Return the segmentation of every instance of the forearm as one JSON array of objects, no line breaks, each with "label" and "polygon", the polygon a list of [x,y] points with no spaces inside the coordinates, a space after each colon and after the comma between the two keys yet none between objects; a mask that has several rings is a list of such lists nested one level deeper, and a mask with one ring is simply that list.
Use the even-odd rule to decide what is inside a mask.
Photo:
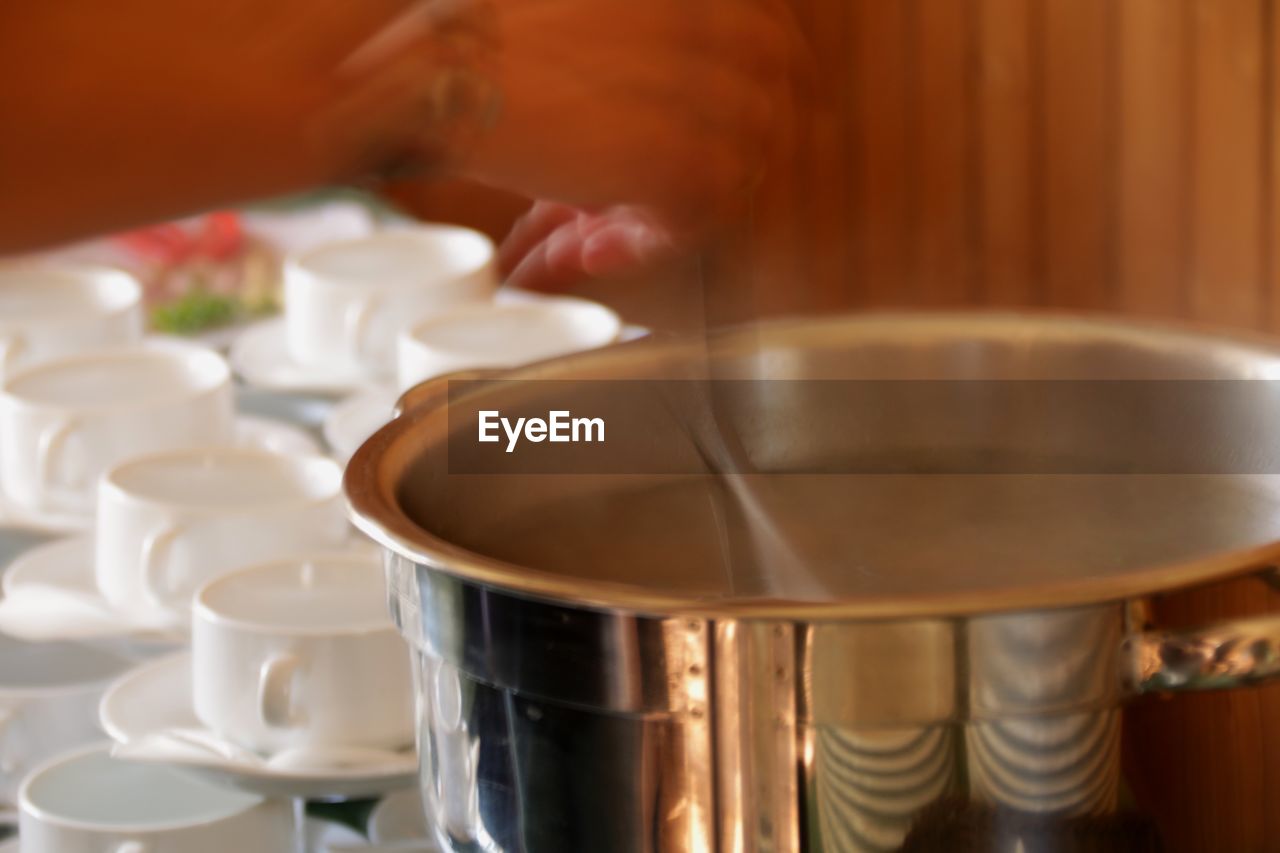
[{"label": "forearm", "polygon": [[23,250],[305,187],[341,177],[338,165],[299,138],[295,128],[262,120],[237,103],[237,109],[209,110],[207,102],[196,104],[136,97],[116,116],[49,116],[45,122],[27,124],[23,131],[0,140],[0,253]]},{"label": "forearm", "polygon": [[[173,37],[173,22],[146,16],[147,7],[160,5],[133,0],[119,4],[99,4],[115,13],[111,21],[93,21],[107,14],[87,3],[28,4],[36,9],[0,13],[0,255],[357,176],[365,166],[369,143],[324,119],[339,94],[331,69],[346,47],[326,44],[327,54],[306,54],[239,39],[240,22],[225,17],[211,23],[214,34],[193,32],[188,44]],[[79,18],[57,17],[47,6],[80,7]]]}]

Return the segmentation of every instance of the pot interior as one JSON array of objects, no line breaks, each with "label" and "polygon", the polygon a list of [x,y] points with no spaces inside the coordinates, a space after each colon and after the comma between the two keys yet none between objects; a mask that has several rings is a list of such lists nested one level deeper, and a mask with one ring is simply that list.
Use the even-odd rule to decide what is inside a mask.
[{"label": "pot interior", "polygon": [[[510,381],[472,388],[449,408],[414,413],[387,428],[378,459],[368,449],[356,462],[376,468],[394,456],[393,498],[424,554],[448,543],[450,570],[467,574],[469,554],[517,587],[532,576],[562,582],[567,595],[594,587],[650,591],[688,602],[778,600],[831,603],[985,600],[1006,593],[1011,608],[1121,597],[1172,584],[1193,582],[1266,558],[1280,539],[1280,438],[1280,393],[1268,379],[1280,375],[1280,356],[1265,346],[1172,329],[1066,318],[958,315],[794,321],[729,332],[711,342],[652,341],[561,359],[509,374]],[[531,414],[556,409],[603,415],[611,431],[605,448],[543,444],[509,453],[476,442],[475,413],[480,409]],[[711,385],[678,381],[711,376]]]}]

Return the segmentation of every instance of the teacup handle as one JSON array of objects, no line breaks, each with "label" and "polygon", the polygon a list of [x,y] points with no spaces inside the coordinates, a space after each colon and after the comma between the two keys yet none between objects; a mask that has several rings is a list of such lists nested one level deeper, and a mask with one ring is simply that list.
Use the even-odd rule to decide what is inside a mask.
[{"label": "teacup handle", "polygon": [[142,590],[149,603],[154,606],[164,608],[170,606],[168,598],[172,591],[168,568],[162,558],[167,556],[174,542],[187,531],[182,525],[173,525],[154,532],[143,541],[141,552],[142,574]]},{"label": "teacup handle", "polygon": [[26,348],[26,342],[20,334],[13,333],[0,338],[0,376],[7,376],[13,369]]},{"label": "teacup handle", "polygon": [[366,362],[365,353],[370,321],[375,311],[380,307],[381,299],[372,295],[360,302],[349,306],[344,317],[344,341],[347,351],[353,354],[356,361],[364,366]]},{"label": "teacup handle", "polygon": [[60,482],[65,486],[74,487],[78,481],[65,482],[55,475],[60,467],[58,463],[68,439],[73,435],[80,425],[77,419],[71,418],[50,425],[40,435],[37,446],[37,465],[38,475],[42,483],[50,484]]},{"label": "teacup handle", "polygon": [[293,681],[301,662],[295,655],[283,654],[271,658],[264,662],[260,670],[258,695],[259,701],[259,715],[262,722],[271,728],[296,728],[304,722],[304,716],[293,708]]}]

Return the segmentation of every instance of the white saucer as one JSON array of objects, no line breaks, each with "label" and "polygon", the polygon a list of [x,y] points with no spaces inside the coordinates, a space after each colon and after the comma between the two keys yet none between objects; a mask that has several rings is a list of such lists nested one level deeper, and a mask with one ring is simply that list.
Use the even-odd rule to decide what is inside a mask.
[{"label": "white saucer", "polygon": [[384,386],[364,390],[337,403],[329,412],[323,424],[323,435],[334,457],[345,463],[364,442],[392,418],[394,406],[399,396],[394,389]]},{"label": "white saucer", "polygon": [[173,623],[140,624],[128,615],[117,612],[101,597],[94,573],[94,541],[92,536],[73,536],[38,545],[17,557],[9,566],[1,581],[5,595],[0,601],[0,631],[26,641],[81,640],[114,637],[126,637],[143,642],[162,644],[182,641],[186,632]]},{"label": "white saucer", "polygon": [[[27,641],[122,639],[128,641],[129,656],[150,658],[188,640],[188,628],[177,619],[139,623],[136,616],[117,611],[100,594],[94,569],[95,545],[92,534],[61,538],[35,545],[12,560],[0,580],[4,595],[0,599],[0,632]],[[355,532],[343,548],[358,552],[377,551],[378,546]]]},{"label": "white saucer", "polygon": [[[369,844],[356,831],[342,825],[307,817],[304,822],[305,850],[309,853],[330,853],[337,850],[369,850]],[[21,853],[20,839],[16,835],[0,843],[0,853]],[[17,824],[16,812],[12,823]]]},{"label": "white saucer", "polygon": [[336,371],[331,368],[302,365],[295,362],[288,351],[284,318],[274,318],[246,328],[231,345],[228,358],[233,369],[248,385],[262,389],[290,392],[306,392],[336,396],[350,393],[379,382],[383,377],[372,377],[362,371]]},{"label": "white saucer", "polygon": [[[236,445],[285,453],[309,454],[319,452],[318,442],[301,427],[278,420],[251,415],[240,414],[235,418]],[[0,491],[0,525],[53,534],[68,534],[87,531],[93,527],[94,519],[92,514],[39,511],[16,504]]]},{"label": "white saucer", "polygon": [[[372,797],[418,784],[417,756],[410,750],[373,764],[346,764],[342,766],[306,768],[272,766],[269,759],[246,756],[245,751],[224,742],[199,722],[192,707],[191,654],[186,651],[144,664],[124,676],[105,692],[100,707],[100,720],[106,733],[118,743],[114,753],[125,759],[177,764],[219,783],[268,796],[313,798]],[[199,739],[188,748],[173,748],[166,733],[178,729]],[[218,744],[217,751],[204,744]]]}]

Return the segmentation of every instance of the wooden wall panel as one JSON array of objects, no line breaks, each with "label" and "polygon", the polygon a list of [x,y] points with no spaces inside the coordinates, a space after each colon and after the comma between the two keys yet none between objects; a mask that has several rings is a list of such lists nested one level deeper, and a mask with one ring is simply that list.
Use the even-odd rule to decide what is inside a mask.
[{"label": "wooden wall panel", "polygon": [[1116,236],[1118,295],[1116,307],[1122,311],[1161,316],[1179,316],[1187,307],[1188,236],[1190,226],[1188,172],[1189,93],[1191,84],[1188,14],[1191,8],[1189,0],[1126,0],[1118,5],[1118,175],[1118,232]]},{"label": "wooden wall panel", "polygon": [[1264,11],[1268,24],[1263,35],[1265,46],[1264,60],[1265,80],[1263,110],[1269,122],[1267,132],[1265,188],[1268,195],[1263,235],[1266,253],[1266,269],[1269,306],[1267,329],[1280,330],[1280,0],[1267,0]]},{"label": "wooden wall panel", "polygon": [[851,186],[853,209],[851,242],[854,282],[862,298],[878,304],[897,305],[910,303],[908,282],[910,231],[910,203],[907,177],[909,164],[909,109],[908,68],[915,58],[911,43],[907,2],[852,3],[848,20],[852,83],[852,106],[857,117],[847,151],[853,170]]},{"label": "wooden wall panel", "polygon": [[908,127],[910,164],[906,176],[909,189],[909,220],[911,228],[907,276],[913,305],[957,305],[972,301],[977,291],[973,253],[975,198],[972,170],[976,144],[974,115],[975,85],[973,39],[976,25],[975,0],[912,0],[908,5],[908,24],[914,38],[914,59],[907,68],[910,97]]},{"label": "wooden wall panel", "polygon": [[1045,173],[1044,210],[1044,302],[1055,306],[1098,310],[1110,307],[1114,288],[1112,259],[1114,182],[1113,104],[1114,95],[1113,0],[1045,0],[1043,27],[1038,37],[1045,64],[1044,97],[1036,106],[1044,114],[1040,125]]},{"label": "wooden wall panel", "polygon": [[1277,107],[1266,61],[1275,30],[1274,0],[873,0],[794,0],[819,60],[827,111],[816,111],[800,124],[794,170],[778,174],[797,189],[791,212],[771,208],[774,229],[792,228],[793,257],[761,283],[760,313],[861,306],[958,304],[1033,305],[1178,316],[1237,326],[1280,325],[1280,262],[1275,260],[1276,204],[1274,156]]},{"label": "wooden wall panel", "polygon": [[1263,326],[1263,161],[1264,143],[1263,96],[1264,3],[1260,0],[1194,0],[1195,53],[1194,57],[1192,194],[1191,203],[1190,309],[1192,316],[1209,322],[1244,327]]},{"label": "wooden wall panel", "polygon": [[1029,305],[1038,302],[1041,249],[1037,212],[1041,205],[1039,186],[1041,174],[1037,141],[1040,137],[1035,109],[1040,96],[1037,86],[1041,76],[1038,53],[1039,10],[1036,3],[1025,0],[977,0],[976,48],[978,72],[975,101],[980,153],[974,158],[977,193],[977,302],[1007,306]]},{"label": "wooden wall panel", "polygon": [[810,275],[810,279],[797,278],[776,289],[811,289],[810,303],[829,308],[853,303],[851,236],[852,206],[850,141],[856,113],[852,96],[848,18],[852,4],[832,3],[827,0],[794,0],[793,4],[800,27],[808,39],[817,78],[815,101],[808,115],[797,115],[796,150],[793,154],[794,171],[777,174],[776,181],[795,183],[799,208],[796,228],[802,257],[793,258],[793,267],[799,275]]}]

